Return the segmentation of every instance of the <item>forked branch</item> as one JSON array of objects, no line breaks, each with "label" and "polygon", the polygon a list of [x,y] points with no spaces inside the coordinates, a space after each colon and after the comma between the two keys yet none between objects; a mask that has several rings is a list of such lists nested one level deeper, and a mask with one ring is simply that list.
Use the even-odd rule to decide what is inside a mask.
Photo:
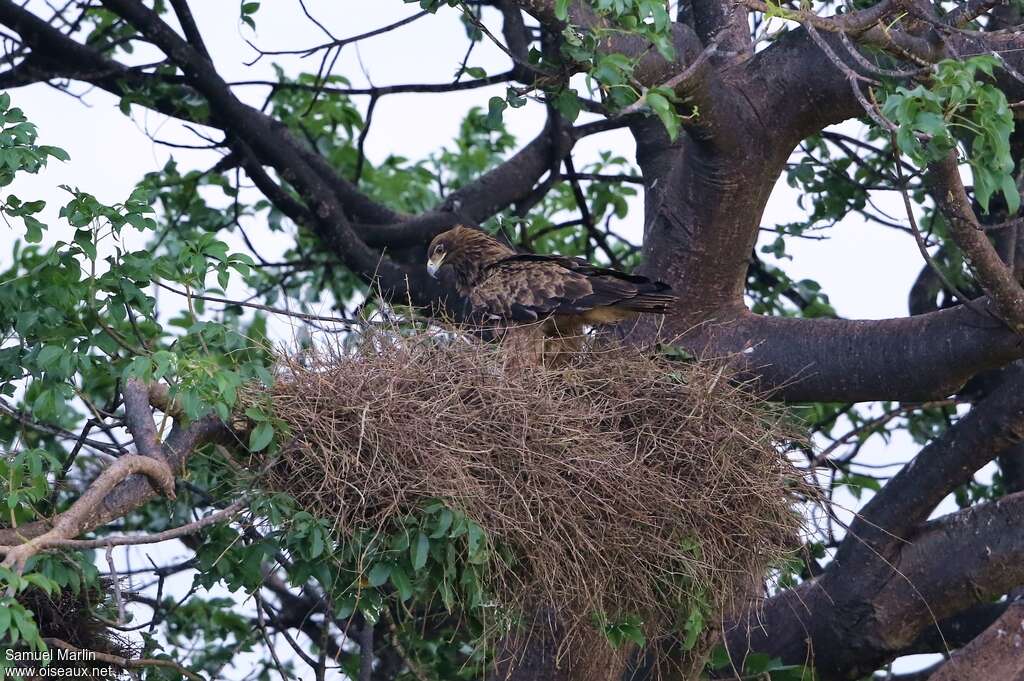
[{"label": "forked branch", "polygon": [[[0,551],[6,555],[2,566],[13,568],[18,572],[23,571],[26,561],[39,552],[63,540],[70,539],[97,526],[95,520],[99,509],[105,497],[119,484],[131,475],[140,474],[147,476],[168,499],[175,499],[174,475],[165,461],[137,454],[122,456],[104,470],[68,510],[57,516],[49,530],[21,544],[0,546]],[[17,527],[12,530],[17,535]]]},{"label": "forked branch", "polygon": [[[51,519],[0,530],[0,553],[6,555],[2,565],[22,571],[27,560],[41,551],[54,547],[79,545],[75,538],[137,508],[159,492],[169,499],[175,499],[175,470],[182,467],[193,451],[205,443],[223,439],[229,435],[228,427],[214,416],[207,416],[185,427],[178,421],[163,444],[159,441],[150,406],[156,405],[169,415],[180,416],[178,407],[164,386],[152,386],[130,378],[124,385],[125,420],[134,437],[137,453],[122,456],[109,465],[88,487],[69,509]],[[225,519],[239,510],[236,504],[224,511],[192,524],[196,530],[214,521],[210,518]],[[84,542],[82,546],[114,545],[133,542],[125,539],[121,541]],[[169,533],[166,538],[182,536],[194,530],[189,525]]]}]

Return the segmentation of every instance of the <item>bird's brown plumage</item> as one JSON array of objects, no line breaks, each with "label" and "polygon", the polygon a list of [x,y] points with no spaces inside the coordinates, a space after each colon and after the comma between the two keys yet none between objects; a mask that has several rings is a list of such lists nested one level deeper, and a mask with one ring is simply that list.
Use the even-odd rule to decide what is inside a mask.
[{"label": "bird's brown plumage", "polygon": [[480,321],[507,327],[539,322],[545,336],[578,336],[586,325],[617,322],[644,313],[664,314],[675,300],[668,285],[647,278],[593,265],[582,259],[555,255],[519,254],[480,230],[458,226],[435,237],[428,250],[428,268],[435,277],[441,268],[450,268],[457,291],[469,304],[472,316]]}]

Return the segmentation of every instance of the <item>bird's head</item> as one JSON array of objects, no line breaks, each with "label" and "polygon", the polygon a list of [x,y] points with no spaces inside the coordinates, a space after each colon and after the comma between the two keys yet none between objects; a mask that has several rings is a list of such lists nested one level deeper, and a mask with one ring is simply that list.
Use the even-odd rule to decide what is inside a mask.
[{"label": "bird's head", "polygon": [[427,255],[427,269],[432,277],[437,278],[442,267],[450,267],[455,273],[459,284],[472,285],[479,274],[487,265],[515,254],[515,251],[484,232],[473,228],[459,225],[436,236],[429,245]]}]

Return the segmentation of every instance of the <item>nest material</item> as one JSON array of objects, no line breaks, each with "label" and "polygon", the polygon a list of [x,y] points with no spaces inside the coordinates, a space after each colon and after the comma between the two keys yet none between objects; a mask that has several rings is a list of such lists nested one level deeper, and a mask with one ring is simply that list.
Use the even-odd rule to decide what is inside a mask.
[{"label": "nest material", "polygon": [[[79,649],[129,659],[137,656],[140,650],[128,639],[112,629],[97,615],[96,609],[111,598],[108,589],[112,584],[105,579],[101,586],[77,590],[66,588],[51,595],[37,588],[31,587],[17,596],[18,601],[33,613],[41,637],[59,639]],[[112,681],[129,677],[127,672],[105,662],[76,659],[64,660],[55,651],[48,667],[52,669],[90,669],[91,678]],[[18,663],[24,667],[34,667],[39,663],[32,661]]]},{"label": "nest material", "polygon": [[777,413],[747,387],[733,381],[724,361],[681,361],[625,348],[583,351],[570,365],[553,368],[525,366],[503,346],[423,334],[407,337],[374,334],[346,350],[321,351],[284,359],[271,397],[273,414],[288,424],[292,439],[266,472],[265,487],[292,495],[307,512],[332,521],[341,534],[382,527],[436,499],[462,511],[487,531],[491,541],[510,549],[515,562],[493,566],[490,588],[497,602],[516,608],[527,602],[552,604],[567,631],[590,629],[595,613],[639,617],[649,638],[678,632],[689,606],[704,600],[714,621],[744,602],[772,564],[793,552],[802,523],[795,500],[809,490],[801,472],[781,452],[792,433]]}]

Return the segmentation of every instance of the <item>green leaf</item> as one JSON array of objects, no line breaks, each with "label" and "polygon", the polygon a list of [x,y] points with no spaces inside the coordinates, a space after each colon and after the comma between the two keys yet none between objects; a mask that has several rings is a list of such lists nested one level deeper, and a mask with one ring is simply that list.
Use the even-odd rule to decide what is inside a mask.
[{"label": "green leaf", "polygon": [[1006,201],[1009,213],[1012,215],[1017,213],[1020,207],[1021,201],[1019,192],[1011,174],[1005,173],[1000,177],[1001,185],[1001,189]]},{"label": "green leaf", "polygon": [[935,112],[923,111],[918,114],[915,119],[913,124],[916,129],[933,136],[946,135],[946,121],[940,114]]},{"label": "green leaf", "polygon": [[27,583],[34,585],[45,592],[50,595],[59,591],[59,587],[54,581],[39,573],[30,573],[23,576]]},{"label": "green leaf", "polygon": [[74,238],[74,243],[76,243],[90,260],[95,260],[97,256],[97,250],[93,240],[93,235],[91,231],[86,229],[80,229],[76,231]]},{"label": "green leaf", "polygon": [[39,243],[42,239],[42,232],[45,227],[38,219],[29,215],[24,215],[23,219],[26,229],[26,233],[25,240],[29,243]]},{"label": "green leaf", "polygon": [[475,523],[469,523],[467,528],[468,558],[469,562],[473,564],[480,564],[484,562],[488,559],[488,552],[486,549],[486,535],[483,529]]},{"label": "green leaf", "polygon": [[390,563],[380,562],[373,566],[367,575],[367,580],[370,586],[375,587],[379,587],[387,582],[393,568]]},{"label": "green leaf", "polygon": [[268,422],[264,421],[256,425],[250,434],[249,443],[249,450],[252,452],[258,452],[267,447],[273,438],[274,432],[273,426]]},{"label": "green leaf", "polygon": [[554,106],[569,122],[573,122],[578,118],[582,105],[575,90],[570,88],[566,88],[559,92],[554,101]]},{"label": "green leaf", "polygon": [[14,620],[23,640],[29,642],[36,642],[39,636],[36,626],[31,616],[25,610],[14,610]]},{"label": "green leaf", "polygon": [[432,539],[437,539],[445,536],[452,524],[454,515],[449,509],[445,508],[440,510],[437,520],[437,524],[434,531],[428,537]]},{"label": "green leaf", "polygon": [[664,126],[672,142],[678,137],[680,126],[678,116],[673,105],[666,96],[654,90],[649,90],[645,96],[645,100],[652,110],[658,117]]},{"label": "green leaf", "polygon": [[626,638],[636,644],[638,647],[643,648],[646,644],[646,637],[641,628],[634,626],[628,626],[623,629],[623,633]]},{"label": "green leaf", "polygon": [[490,98],[488,104],[488,113],[485,122],[488,129],[493,130],[501,130],[503,123],[503,112],[507,107],[507,103],[505,99],[500,97],[495,96]]},{"label": "green leaf", "polygon": [[802,668],[798,665],[789,665],[785,664],[778,658],[773,658],[766,654],[760,653],[751,653],[745,657],[743,672],[748,675],[755,675],[772,674],[772,679],[776,678],[773,672],[796,670]]},{"label": "green leaf", "polygon": [[566,21],[568,17],[568,9],[570,0],[556,0],[554,8],[555,17],[560,21]]},{"label": "green leaf", "polygon": [[731,660],[727,648],[721,644],[717,644],[712,650],[708,664],[710,668],[714,670],[723,669],[730,664]]},{"label": "green leaf", "polygon": [[513,108],[519,108],[523,106],[527,103],[526,97],[522,96],[512,87],[508,87],[506,90],[506,100],[509,106]]},{"label": "green leaf", "polygon": [[320,531],[314,531],[312,537],[312,542],[310,552],[310,558],[315,559],[322,555],[325,547],[322,534]]},{"label": "green leaf", "polygon": [[429,547],[430,543],[428,538],[423,532],[419,532],[416,543],[410,547],[412,565],[415,571],[419,571],[425,566],[429,552]]},{"label": "green leaf", "polygon": [[389,576],[390,580],[397,590],[402,601],[410,599],[413,595],[413,586],[411,581],[407,574],[399,566],[395,566],[390,572]]},{"label": "green leaf", "polygon": [[64,349],[60,346],[46,345],[39,352],[36,359],[37,365],[44,370],[52,370],[56,364],[60,360],[64,353]]},{"label": "green leaf", "polygon": [[40,145],[37,151],[55,158],[61,161],[69,161],[71,156],[63,149],[58,147],[46,145]]},{"label": "green leaf", "polygon": [[174,358],[173,353],[165,350],[155,352],[152,356],[154,365],[153,378],[158,379],[165,376],[172,365]]},{"label": "green leaf", "polygon": [[253,407],[250,407],[245,409],[244,413],[246,417],[255,422],[263,422],[268,420],[268,416],[261,411]]},{"label": "green leaf", "polygon": [[684,650],[691,650],[696,643],[699,636],[704,629],[705,623],[703,613],[699,605],[692,606],[688,616],[684,624],[685,637],[681,645]]}]

